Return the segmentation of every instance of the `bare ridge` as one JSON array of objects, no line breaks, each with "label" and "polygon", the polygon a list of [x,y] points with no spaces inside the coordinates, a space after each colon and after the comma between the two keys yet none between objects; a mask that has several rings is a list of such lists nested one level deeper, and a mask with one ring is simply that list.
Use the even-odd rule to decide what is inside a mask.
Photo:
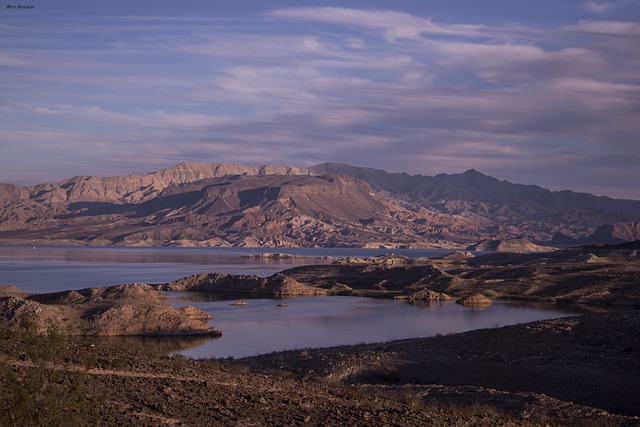
[{"label": "bare ridge", "polygon": [[55,184],[28,186],[0,184],[0,244],[231,246],[267,247],[326,246],[406,248],[465,248],[484,240],[507,241],[518,238],[528,238],[530,243],[517,250],[538,250],[540,246],[566,247],[580,244],[615,243],[640,239],[640,201],[620,200],[566,191],[553,192],[537,186],[516,184],[499,180],[472,169],[461,174],[428,176],[397,173],[336,163],[326,163],[307,168],[284,165],[243,166],[238,164],[185,162],[176,166],[149,173],[110,177],[76,176]]}]

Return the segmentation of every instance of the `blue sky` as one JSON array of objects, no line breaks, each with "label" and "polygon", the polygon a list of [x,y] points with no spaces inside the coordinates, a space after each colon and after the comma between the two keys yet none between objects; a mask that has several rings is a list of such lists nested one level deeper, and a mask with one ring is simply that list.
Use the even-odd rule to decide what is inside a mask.
[{"label": "blue sky", "polygon": [[6,4],[33,5],[33,9],[0,9],[0,181],[25,185],[58,181],[74,175],[117,175],[148,172],[186,161],[306,165],[332,161],[413,174],[459,173],[472,168],[503,180],[640,200],[640,0],[600,1],[563,0],[527,2],[509,0],[395,1],[191,1],[183,2],[31,0]]}]

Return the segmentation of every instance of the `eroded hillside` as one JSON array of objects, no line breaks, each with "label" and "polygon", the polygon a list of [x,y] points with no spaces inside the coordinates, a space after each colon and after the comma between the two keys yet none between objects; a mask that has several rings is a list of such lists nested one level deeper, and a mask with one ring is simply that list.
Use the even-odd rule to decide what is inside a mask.
[{"label": "eroded hillside", "polygon": [[135,245],[309,247],[315,246],[461,248],[485,239],[507,239],[526,236],[533,242],[562,247],[590,243],[616,243],[640,238],[640,202],[567,192],[552,192],[539,187],[513,184],[471,170],[459,175],[414,176],[337,164],[325,164],[306,169],[289,166],[265,166],[255,167],[221,163],[209,164],[191,162],[147,174],[112,177],[77,176],[58,183],[25,187],[0,183],[0,244]]}]

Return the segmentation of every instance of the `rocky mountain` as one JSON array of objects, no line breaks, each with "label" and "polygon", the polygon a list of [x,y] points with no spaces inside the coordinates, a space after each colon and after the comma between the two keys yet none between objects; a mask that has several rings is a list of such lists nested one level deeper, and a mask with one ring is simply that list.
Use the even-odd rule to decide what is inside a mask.
[{"label": "rocky mountain", "polygon": [[412,226],[412,220],[420,218],[417,214],[398,207],[375,194],[366,182],[347,176],[320,176],[297,174],[290,168],[231,168],[232,174],[189,181],[189,177],[221,174],[219,169],[190,164],[152,174],[115,178],[76,177],[58,184],[29,187],[2,186],[12,199],[4,200],[0,216],[0,242],[7,244],[24,243],[30,244],[157,245],[174,245],[274,247],[279,246],[422,246],[430,244],[421,234],[427,227],[426,222]]},{"label": "rocky mountain", "polygon": [[612,243],[640,238],[640,201],[617,200],[566,191],[554,192],[538,187],[500,181],[473,170],[458,175],[414,176],[327,162],[307,169],[285,166],[252,167],[222,163],[206,164],[191,162],[147,174],[112,177],[77,176],[58,183],[23,186],[0,184],[0,244],[158,245],[275,247],[279,246],[426,247],[463,248],[484,239],[509,239],[526,236],[536,243],[546,242],[560,246],[570,246],[577,242]]},{"label": "rocky mountain", "polygon": [[[384,193],[391,200],[408,202],[412,207],[419,206],[447,215],[457,215],[470,218],[475,217],[483,218],[491,223],[489,229],[490,239],[528,236],[537,241],[564,246],[598,243],[616,243],[640,238],[640,201],[614,199],[607,197],[569,191],[552,191],[533,185],[514,184],[485,175],[473,169],[461,174],[428,176],[391,173],[381,170],[334,163],[325,163],[309,168],[315,173],[337,173],[356,177],[369,183],[376,191]],[[552,241],[557,232],[569,238],[563,240],[560,234]]]},{"label": "rocky mountain", "polygon": [[222,163],[207,164],[195,162],[186,162],[173,167],[142,175],[133,175],[110,177],[82,176],[76,176],[56,184],[43,184],[30,187],[21,187],[9,184],[0,184],[0,207],[24,198],[28,194],[30,199],[48,206],[60,203],[89,202],[138,203],[152,199],[168,186],[178,184],[192,182],[203,179],[231,175],[253,175],[257,176],[272,175],[308,175],[313,173],[302,168],[287,166],[262,166],[256,167]]}]

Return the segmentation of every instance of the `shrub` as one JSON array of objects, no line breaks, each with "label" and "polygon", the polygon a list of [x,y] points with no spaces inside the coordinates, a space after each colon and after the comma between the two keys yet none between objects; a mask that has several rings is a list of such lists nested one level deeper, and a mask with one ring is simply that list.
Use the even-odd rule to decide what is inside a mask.
[{"label": "shrub", "polygon": [[33,323],[24,322],[13,332],[3,334],[5,339],[9,338],[18,346],[19,360],[13,363],[8,360],[0,361],[0,426],[64,426],[87,425],[93,417],[95,409],[84,395],[86,372],[81,369],[71,369],[66,363],[70,355],[70,344],[68,336],[54,326],[49,326],[46,332],[39,332]]}]

